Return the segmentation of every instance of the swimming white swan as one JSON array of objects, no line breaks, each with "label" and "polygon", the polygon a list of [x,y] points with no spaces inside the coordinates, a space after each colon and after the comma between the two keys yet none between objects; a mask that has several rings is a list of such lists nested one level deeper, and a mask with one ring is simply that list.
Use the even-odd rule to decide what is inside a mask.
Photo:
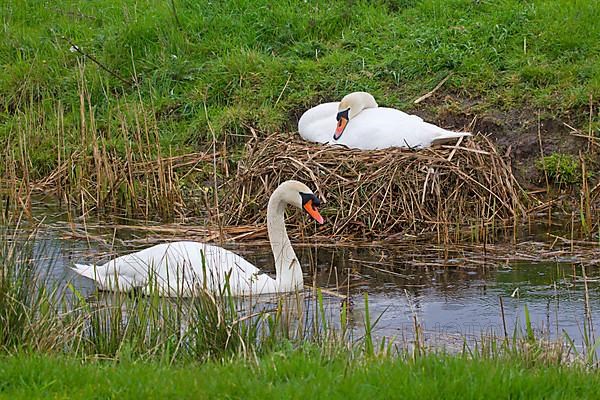
[{"label": "swimming white swan", "polygon": [[367,150],[394,147],[423,148],[435,144],[444,143],[463,136],[471,136],[469,132],[453,132],[423,121],[420,117],[408,114],[396,109],[379,107],[372,95],[365,92],[355,92],[345,96],[340,102],[323,103],[306,111],[301,117],[298,124],[299,133],[306,140],[320,143],[341,144],[351,148]]},{"label": "swimming white swan", "polygon": [[275,261],[276,275],[275,280],[262,272],[256,267],[237,254],[214,245],[188,241],[161,244],[130,254],[118,257],[100,266],[88,265],[74,265],[74,271],[81,275],[95,280],[100,289],[106,290],[127,291],[137,287],[146,293],[156,288],[162,296],[192,296],[200,289],[204,288],[214,292],[223,290],[228,282],[231,295],[263,294],[294,291],[303,288],[303,277],[301,267],[289,240],[284,223],[284,210],[288,204],[304,209],[313,219],[322,224],[323,219],[317,208],[320,204],[319,200],[307,186],[297,181],[290,180],[280,184],[270,197],[267,207],[267,225],[268,235]]}]

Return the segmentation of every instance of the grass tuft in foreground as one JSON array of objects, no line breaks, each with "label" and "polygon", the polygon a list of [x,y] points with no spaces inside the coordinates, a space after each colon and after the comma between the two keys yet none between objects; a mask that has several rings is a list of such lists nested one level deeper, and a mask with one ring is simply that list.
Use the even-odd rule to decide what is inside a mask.
[{"label": "grass tuft in foreground", "polygon": [[[345,355],[350,358],[420,357],[438,350],[429,348],[423,340],[422,327],[415,322],[414,339],[396,340],[377,336],[377,324],[382,315],[370,315],[367,295],[355,308],[346,300],[339,306],[325,307],[323,296],[319,290],[283,295],[276,298],[236,298],[229,296],[226,287],[219,293],[200,293],[192,298],[162,298],[156,290],[145,296],[141,292],[125,293],[97,293],[84,297],[76,287],[76,281],[61,287],[39,278],[40,271],[52,258],[37,259],[30,241],[21,242],[5,236],[0,239],[0,268],[2,272],[0,293],[0,355],[31,354],[44,353],[82,359],[98,358],[120,361],[145,361],[175,363],[204,362],[233,359],[253,360],[282,349],[298,349],[310,346],[317,348],[325,356]],[[569,338],[565,337],[565,343],[551,342],[534,331],[525,308],[526,321],[503,339],[488,335],[476,340],[464,338],[464,347],[456,354],[475,359],[516,361],[527,366],[557,366],[573,364],[592,367],[596,364],[598,343],[595,338],[590,319],[584,326],[586,344],[581,349]]]},{"label": "grass tuft in foreground", "polygon": [[52,258],[38,259],[33,252],[33,242],[7,237],[5,232],[0,240],[0,354],[41,353],[61,354],[79,358],[98,357],[119,360],[149,360],[169,362],[188,362],[239,357],[248,359],[269,352],[287,342],[294,347],[307,343],[318,344],[323,352],[334,352],[339,349],[358,349],[360,345],[347,341],[345,329],[338,330],[328,327],[320,293],[308,300],[309,293],[293,293],[275,298],[232,297],[225,286],[220,293],[201,292],[193,298],[160,298],[158,290],[151,290],[149,296],[140,292],[124,293],[100,292],[88,297],[82,295],[72,282],[64,286],[40,279],[40,272]]},{"label": "grass tuft in foreground", "polygon": [[513,336],[502,341],[484,337],[474,348],[466,345],[461,353],[450,355],[429,350],[417,335],[415,343],[399,343],[382,340],[374,335],[377,316],[370,315],[367,296],[361,317],[364,327],[361,339],[354,342],[347,332],[349,321],[356,317],[345,302],[340,309],[338,329],[334,319],[324,315],[323,299],[318,291],[313,303],[293,296],[290,302],[262,303],[262,309],[249,311],[239,299],[230,298],[226,292],[201,296],[191,299],[164,299],[155,294],[105,294],[85,299],[72,285],[67,291],[51,290],[34,279],[41,263],[31,253],[32,245],[3,237],[0,248],[2,279],[0,289],[0,395],[11,399],[48,397],[91,398],[140,398],[195,397],[264,398],[268,396],[287,398],[312,398],[325,395],[329,398],[411,398],[551,397],[562,398],[594,397],[600,381],[595,369],[597,344],[592,336],[587,348],[578,353],[571,340],[571,347],[545,343],[533,330],[526,308],[524,332],[514,331]]}]

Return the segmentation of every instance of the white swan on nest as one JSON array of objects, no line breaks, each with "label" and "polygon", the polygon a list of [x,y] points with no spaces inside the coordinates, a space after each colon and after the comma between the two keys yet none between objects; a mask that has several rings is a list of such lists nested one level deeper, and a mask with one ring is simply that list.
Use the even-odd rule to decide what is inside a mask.
[{"label": "white swan on nest", "polygon": [[355,92],[345,96],[341,102],[323,103],[306,111],[301,117],[298,123],[299,134],[306,140],[326,144],[340,144],[352,148],[367,150],[387,148],[391,147],[424,148],[436,144],[445,143],[471,134],[467,132],[455,132],[447,130],[426,122],[418,116],[408,114],[394,108],[379,107],[372,95],[365,92]]},{"label": "white swan on nest", "polygon": [[228,293],[235,295],[263,294],[296,291],[303,289],[303,276],[301,267],[289,240],[284,223],[284,212],[287,204],[303,209],[320,224],[324,221],[317,208],[320,204],[319,200],[307,186],[297,181],[290,180],[280,184],[270,197],[267,207],[267,229],[272,251],[275,259],[276,277],[272,278],[237,254],[217,246],[197,242],[185,241],[159,244],[132,254],[120,256],[100,266],[75,264],[74,271],[80,275],[93,279],[101,290],[129,291],[135,288],[141,289],[144,294],[155,289],[163,296],[192,296],[200,290],[221,291],[228,285]]}]

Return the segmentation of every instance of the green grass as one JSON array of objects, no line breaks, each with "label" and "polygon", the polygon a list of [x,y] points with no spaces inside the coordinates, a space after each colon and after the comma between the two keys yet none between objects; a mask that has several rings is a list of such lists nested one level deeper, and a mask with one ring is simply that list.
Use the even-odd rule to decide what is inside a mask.
[{"label": "green grass", "polygon": [[581,167],[579,164],[579,160],[568,154],[554,153],[540,159],[536,162],[536,166],[539,171],[546,174],[550,180],[558,184],[572,185],[581,181]]},{"label": "green grass", "polygon": [[[279,398],[392,398],[400,395],[407,398],[478,398],[491,396],[509,398],[590,398],[600,382],[595,366],[597,343],[589,343],[579,353],[571,341],[571,347],[551,344],[535,336],[526,310],[525,332],[516,329],[509,341],[483,337],[475,345],[464,349],[456,355],[438,355],[419,345],[411,350],[408,341],[383,341],[371,335],[378,320],[369,316],[368,299],[365,293],[364,334],[358,339],[335,327],[334,319],[339,317],[342,328],[347,326],[350,311],[345,307],[326,318],[321,294],[317,294],[311,309],[300,312],[292,306],[297,301],[283,302],[251,317],[238,301],[225,293],[188,299],[160,299],[156,292],[148,296],[107,294],[84,298],[73,287],[69,288],[70,299],[43,288],[48,286],[33,278],[42,262],[32,255],[33,244],[0,238],[0,398],[16,399],[47,398],[265,398],[269,396]],[[51,256],[42,261],[52,263]]]},{"label": "green grass", "polygon": [[[600,25],[600,9],[595,1],[544,0],[522,1],[425,0],[375,1],[299,1],[281,2],[229,0],[219,2],[174,0],[175,14],[169,1],[144,0],[46,3],[41,1],[8,0],[0,6],[2,18],[0,41],[0,141],[15,160],[24,157],[32,176],[43,176],[56,166],[59,151],[65,156],[75,151],[92,152],[92,137],[98,137],[107,149],[123,156],[127,151],[127,142],[137,140],[131,131],[151,131],[150,142],[159,141],[165,152],[183,153],[202,145],[211,137],[209,123],[218,137],[228,136],[228,143],[241,143],[249,125],[266,132],[295,129],[300,112],[323,100],[338,99],[354,89],[371,91],[382,105],[392,105],[411,110],[411,101],[426,92],[450,72],[455,73],[442,90],[459,98],[475,100],[479,111],[495,108],[506,110],[529,108],[554,115],[576,115],[588,105],[589,94],[600,95]],[[129,84],[108,73],[70,48],[70,41],[95,58]]]},{"label": "green grass", "polygon": [[[309,343],[318,347],[324,352],[342,350],[362,352],[361,341],[352,342],[346,329],[339,330],[328,326],[329,317],[336,318],[335,312],[325,315],[321,294],[312,299],[306,298],[304,293],[292,293],[280,297],[260,300],[255,297],[232,297],[226,284],[217,293],[199,292],[192,298],[163,297],[150,285],[149,294],[145,295],[140,292],[123,293],[109,292],[97,292],[84,297],[73,283],[66,282],[66,287],[53,289],[57,285],[42,277],[41,269],[55,264],[55,256],[42,243],[38,247],[39,255],[33,255],[34,241],[13,241],[0,224],[0,355],[39,353],[70,356],[76,358],[99,357],[120,360],[186,362],[199,362],[237,357],[248,358],[268,353],[281,347],[282,343],[297,347]],[[373,323],[367,319],[364,324]],[[317,304],[321,305],[309,312]]]},{"label": "green grass", "polygon": [[433,398],[456,399],[483,398],[545,398],[549,399],[596,398],[600,375],[575,368],[542,367],[526,369],[517,362],[469,360],[450,356],[428,356],[414,360],[362,358],[351,360],[339,356],[333,357],[322,356],[317,351],[302,349],[277,352],[251,362],[236,360],[198,364],[170,366],[158,363],[96,361],[84,363],[70,358],[19,355],[0,359],[0,397],[10,399],[54,398],[85,399],[115,398],[124,399],[209,398],[236,398],[253,399],[276,398],[302,399],[311,398],[339,398],[343,399],[386,398],[426,399]]}]

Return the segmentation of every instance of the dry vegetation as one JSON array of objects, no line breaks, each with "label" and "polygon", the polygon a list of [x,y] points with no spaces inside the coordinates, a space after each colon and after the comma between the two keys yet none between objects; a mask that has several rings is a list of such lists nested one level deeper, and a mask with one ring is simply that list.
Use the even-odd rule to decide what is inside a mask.
[{"label": "dry vegetation", "polygon": [[[226,136],[204,146],[204,151],[174,156],[159,141],[160,128],[154,113],[138,101],[125,106],[113,117],[119,124],[113,129],[104,129],[96,122],[96,113],[83,81],[79,106],[82,120],[77,133],[87,151],[70,152],[59,139],[57,146],[58,165],[41,179],[30,177],[31,157],[27,143],[34,135],[32,126],[25,118],[18,127],[19,152],[6,149],[7,181],[12,183],[12,196],[27,210],[32,189],[55,193],[68,206],[84,216],[92,212],[102,216],[115,215],[163,221],[186,221],[219,228],[221,233],[234,226],[246,226],[239,232],[231,232],[232,236],[265,235],[264,220],[269,196],[280,182],[289,179],[298,179],[313,188],[324,203],[322,211],[328,222],[319,232],[320,237],[326,236],[336,241],[352,239],[383,240],[398,239],[406,235],[435,234],[438,242],[458,242],[466,236],[472,240],[489,242],[487,235],[498,227],[515,227],[527,213],[528,196],[519,186],[508,164],[485,135],[481,135],[450,145],[420,150],[391,149],[376,151],[363,151],[306,143],[294,133],[266,133],[247,127],[251,134],[243,148],[227,145],[231,140]],[[122,149],[112,146],[116,137],[125,139]],[[56,110],[57,120],[62,121],[61,108]],[[59,132],[67,128],[59,123]]]},{"label": "dry vegetation", "polygon": [[492,143],[483,136],[468,139],[461,143],[416,151],[397,149],[374,151],[351,150],[339,147],[308,144],[291,135],[272,135],[264,139],[250,141],[246,147],[246,155],[238,164],[237,172],[221,186],[222,196],[221,208],[229,212],[223,221],[226,225],[264,221],[264,207],[270,194],[282,180],[297,179],[313,187],[324,202],[322,209],[329,221],[319,233],[346,239],[358,238],[391,239],[406,234],[436,233],[439,241],[452,240],[451,236],[467,230],[478,239],[482,239],[490,227],[512,224],[526,214],[527,197],[513,177],[510,167],[496,151]]},{"label": "dry vegetation", "polygon": [[[493,242],[501,232],[511,236],[530,219],[557,219],[550,214],[560,207],[550,186],[536,197],[522,189],[512,173],[511,166],[487,137],[481,134],[456,144],[420,150],[391,149],[376,151],[364,151],[306,143],[294,133],[279,134],[253,133],[242,150],[232,153],[225,141],[215,141],[203,151],[173,157],[153,140],[159,129],[152,119],[135,126],[122,125],[123,132],[134,139],[121,153],[107,147],[108,134],[94,128],[93,111],[82,104],[82,110],[89,109],[87,130],[83,137],[89,141],[90,151],[62,155],[59,165],[43,179],[30,179],[27,170],[27,151],[25,146],[21,155],[7,154],[6,163],[11,166],[4,178],[12,187],[11,194],[16,207],[27,210],[32,189],[54,193],[81,216],[96,213],[101,216],[115,215],[200,226],[219,233],[210,238],[257,239],[266,235],[264,224],[268,197],[282,180],[296,179],[304,182],[314,189],[323,202],[322,211],[328,223],[311,233],[336,241],[351,240],[395,240],[410,236],[433,238],[439,243],[458,242],[466,239],[477,242]],[[559,233],[569,238],[592,237],[597,233],[600,198],[600,187],[592,176],[584,172],[579,193],[581,216],[561,208],[561,214],[570,219],[571,233]],[[291,224],[294,233],[311,232],[312,227],[298,227]],[[135,114],[141,119],[144,113],[138,109]],[[142,149],[153,149],[150,155]]]}]

